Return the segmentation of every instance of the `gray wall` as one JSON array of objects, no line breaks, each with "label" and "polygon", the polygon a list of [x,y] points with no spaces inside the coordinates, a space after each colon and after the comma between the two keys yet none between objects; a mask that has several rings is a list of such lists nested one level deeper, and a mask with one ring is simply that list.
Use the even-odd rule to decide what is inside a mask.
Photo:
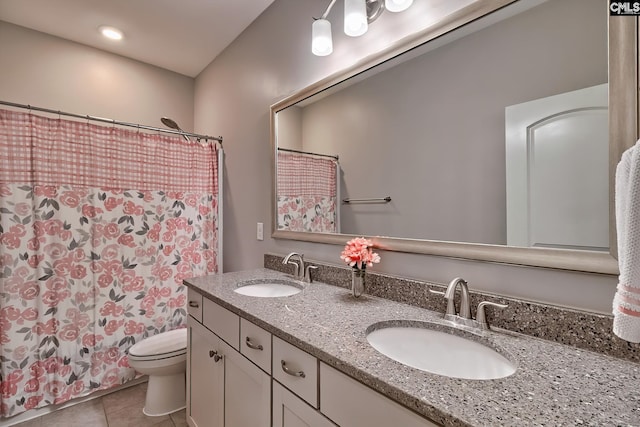
[{"label": "gray wall", "polygon": [[173,118],[186,130],[191,130],[193,125],[193,102],[194,80],[186,76],[32,30],[0,21],[0,94],[0,100],[31,105],[85,115],[91,115],[153,126],[163,127],[159,117],[166,116]]},{"label": "gray wall", "polygon": [[[284,254],[294,250],[304,253],[307,258],[340,264],[340,246],[271,239],[267,233],[264,241],[256,241],[256,222],[271,223],[271,157],[269,141],[269,106],[287,96],[348,66],[427,23],[420,0],[415,1],[413,13],[386,14],[373,24],[366,36],[350,40],[339,31],[341,16],[339,8],[330,14],[334,29],[334,55],[322,58],[313,56],[310,51],[311,16],[320,16],[326,4],[312,0],[277,0],[195,79],[195,128],[197,132],[220,134],[225,137],[226,167],[224,246],[224,271],[234,271],[262,266],[264,252]],[[602,312],[610,312],[617,277],[504,265],[381,251],[382,262],[374,267],[376,271],[444,283],[457,276],[467,278],[471,288],[515,297]],[[560,15],[572,20],[574,3],[565,3]],[[451,98],[476,97],[475,93],[460,94],[452,91]],[[602,14],[607,13],[603,0],[587,0],[603,3]]]}]

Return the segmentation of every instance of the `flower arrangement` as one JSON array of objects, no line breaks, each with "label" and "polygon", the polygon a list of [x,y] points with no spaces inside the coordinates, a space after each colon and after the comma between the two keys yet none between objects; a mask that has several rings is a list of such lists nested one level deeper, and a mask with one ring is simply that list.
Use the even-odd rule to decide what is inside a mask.
[{"label": "flower arrangement", "polygon": [[380,256],[372,250],[373,245],[371,240],[363,238],[355,238],[348,241],[341,254],[340,257],[344,262],[355,269],[365,269],[367,266],[372,267],[374,263],[380,263]]}]

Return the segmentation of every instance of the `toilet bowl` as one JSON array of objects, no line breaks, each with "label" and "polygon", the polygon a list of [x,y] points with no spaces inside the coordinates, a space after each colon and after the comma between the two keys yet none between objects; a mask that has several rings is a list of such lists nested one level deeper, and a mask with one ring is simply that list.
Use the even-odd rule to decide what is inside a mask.
[{"label": "toilet bowl", "polygon": [[161,416],[186,408],[185,382],[187,335],[187,329],[183,328],[162,333],[146,338],[132,346],[129,350],[129,365],[137,371],[149,377],[143,414],[150,416]]}]

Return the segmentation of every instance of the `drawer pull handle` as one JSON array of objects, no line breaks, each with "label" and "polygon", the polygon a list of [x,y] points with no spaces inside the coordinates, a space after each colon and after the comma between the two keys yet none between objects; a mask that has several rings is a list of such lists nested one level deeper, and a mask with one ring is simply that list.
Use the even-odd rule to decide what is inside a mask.
[{"label": "drawer pull handle", "polygon": [[281,360],[281,366],[283,371],[288,374],[292,376],[303,378],[305,378],[305,373],[302,371],[295,372],[291,370],[286,366],[286,362],[283,360]]},{"label": "drawer pull handle", "polygon": [[213,358],[216,363],[222,359],[223,357],[224,356],[220,356],[217,351],[211,350],[209,352],[209,357]]},{"label": "drawer pull handle", "polygon": [[189,301],[189,307],[195,308],[199,308],[199,305],[197,301]]},{"label": "drawer pull handle", "polygon": [[257,345],[252,343],[249,337],[247,335],[245,342],[247,347],[248,347],[251,349],[262,351],[263,350],[263,346],[260,344]]}]

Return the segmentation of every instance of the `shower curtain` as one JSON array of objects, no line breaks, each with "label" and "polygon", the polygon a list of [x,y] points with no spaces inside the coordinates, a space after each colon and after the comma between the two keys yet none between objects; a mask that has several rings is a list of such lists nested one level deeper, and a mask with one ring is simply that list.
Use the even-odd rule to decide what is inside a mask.
[{"label": "shower curtain", "polygon": [[324,233],[330,233],[339,232],[338,223],[337,188],[339,165],[335,159],[322,158],[306,154],[278,152],[277,169],[277,187],[278,229],[290,231],[302,231]]},{"label": "shower curtain", "polygon": [[30,409],[58,403],[132,380],[137,374],[128,364],[126,350],[144,337],[184,326],[186,322],[186,291],[182,279],[217,272],[218,170],[216,144],[188,143],[181,138],[39,116],[29,113],[0,110],[0,417],[9,417]]}]

